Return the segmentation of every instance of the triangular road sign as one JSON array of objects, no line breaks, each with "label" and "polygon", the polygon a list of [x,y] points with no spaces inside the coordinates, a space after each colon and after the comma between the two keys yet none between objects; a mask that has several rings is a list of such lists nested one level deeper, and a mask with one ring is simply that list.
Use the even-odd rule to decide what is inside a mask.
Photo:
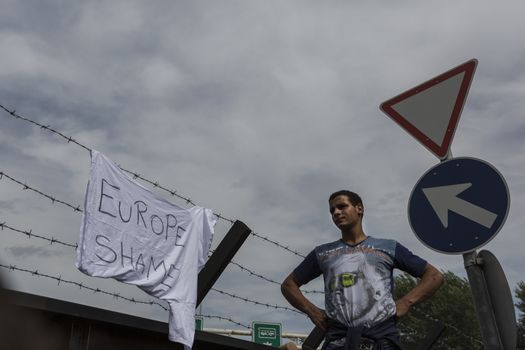
[{"label": "triangular road sign", "polygon": [[446,159],[454,134],[478,61],[476,59],[472,59],[397,96],[384,102],[380,106],[381,110],[419,141],[440,159]]}]

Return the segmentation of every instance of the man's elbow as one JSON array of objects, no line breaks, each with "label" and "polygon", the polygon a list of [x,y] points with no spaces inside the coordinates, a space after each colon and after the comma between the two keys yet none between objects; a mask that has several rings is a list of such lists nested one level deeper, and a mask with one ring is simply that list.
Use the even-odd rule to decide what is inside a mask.
[{"label": "man's elbow", "polygon": [[431,280],[433,285],[434,285],[436,290],[442,286],[444,282],[444,277],[443,273],[431,265],[429,265],[428,271],[429,275],[429,279]]},{"label": "man's elbow", "polygon": [[435,277],[436,282],[437,286],[437,288],[439,288],[443,285],[444,281],[444,276],[442,272],[438,271]]},{"label": "man's elbow", "polygon": [[285,282],[283,282],[280,287],[280,288],[282,295],[286,297],[287,293],[287,288],[285,284]]},{"label": "man's elbow", "polygon": [[290,274],[281,284],[281,292],[285,297],[290,294],[290,290],[294,288],[296,285],[295,279],[294,279],[293,275]]}]

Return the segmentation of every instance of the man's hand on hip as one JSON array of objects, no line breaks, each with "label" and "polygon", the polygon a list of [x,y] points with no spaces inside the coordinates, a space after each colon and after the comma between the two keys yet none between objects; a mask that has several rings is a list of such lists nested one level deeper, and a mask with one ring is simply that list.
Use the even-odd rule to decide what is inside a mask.
[{"label": "man's hand on hip", "polygon": [[310,311],[309,309],[308,315],[309,317],[314,324],[324,332],[326,332],[328,327],[327,326],[327,316],[324,310],[319,308],[315,306],[313,306]]},{"label": "man's hand on hip", "polygon": [[409,312],[411,304],[408,302],[406,302],[403,298],[396,301],[396,315],[399,319],[400,318],[404,316]]}]

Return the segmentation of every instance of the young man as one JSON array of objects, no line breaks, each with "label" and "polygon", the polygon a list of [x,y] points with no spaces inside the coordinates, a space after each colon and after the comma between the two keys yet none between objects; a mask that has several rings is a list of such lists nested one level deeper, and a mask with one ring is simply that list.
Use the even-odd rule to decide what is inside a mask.
[{"label": "young man", "polygon": [[[325,343],[323,349],[329,350],[342,349],[401,349],[398,329],[396,324],[397,318],[404,316],[412,306],[433,295],[443,282],[443,275],[434,267],[394,240],[375,238],[365,234],[362,227],[364,208],[361,198],[354,192],[344,190],[333,193],[329,198],[329,207],[333,222],[341,231],[342,239],[316,247],[305,259],[284,281],[281,286],[282,293],[293,306],[307,314],[313,323],[325,333]],[[304,297],[299,287],[323,274],[325,290],[325,310],[320,309]],[[398,268],[420,279],[417,285],[403,297],[394,302],[393,289],[393,268]]]}]

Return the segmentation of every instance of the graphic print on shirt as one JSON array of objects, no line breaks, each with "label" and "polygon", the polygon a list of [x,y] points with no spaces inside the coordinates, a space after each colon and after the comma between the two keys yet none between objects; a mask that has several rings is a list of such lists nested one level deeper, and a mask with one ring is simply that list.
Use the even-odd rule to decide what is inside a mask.
[{"label": "graphic print on shirt", "polygon": [[386,319],[395,313],[395,303],[393,299],[391,285],[391,267],[394,260],[386,253],[364,244],[357,247],[352,247],[342,243],[325,251],[318,252],[320,261],[324,271],[325,279],[325,285],[326,311],[329,316],[350,327],[361,326],[371,326]]}]

